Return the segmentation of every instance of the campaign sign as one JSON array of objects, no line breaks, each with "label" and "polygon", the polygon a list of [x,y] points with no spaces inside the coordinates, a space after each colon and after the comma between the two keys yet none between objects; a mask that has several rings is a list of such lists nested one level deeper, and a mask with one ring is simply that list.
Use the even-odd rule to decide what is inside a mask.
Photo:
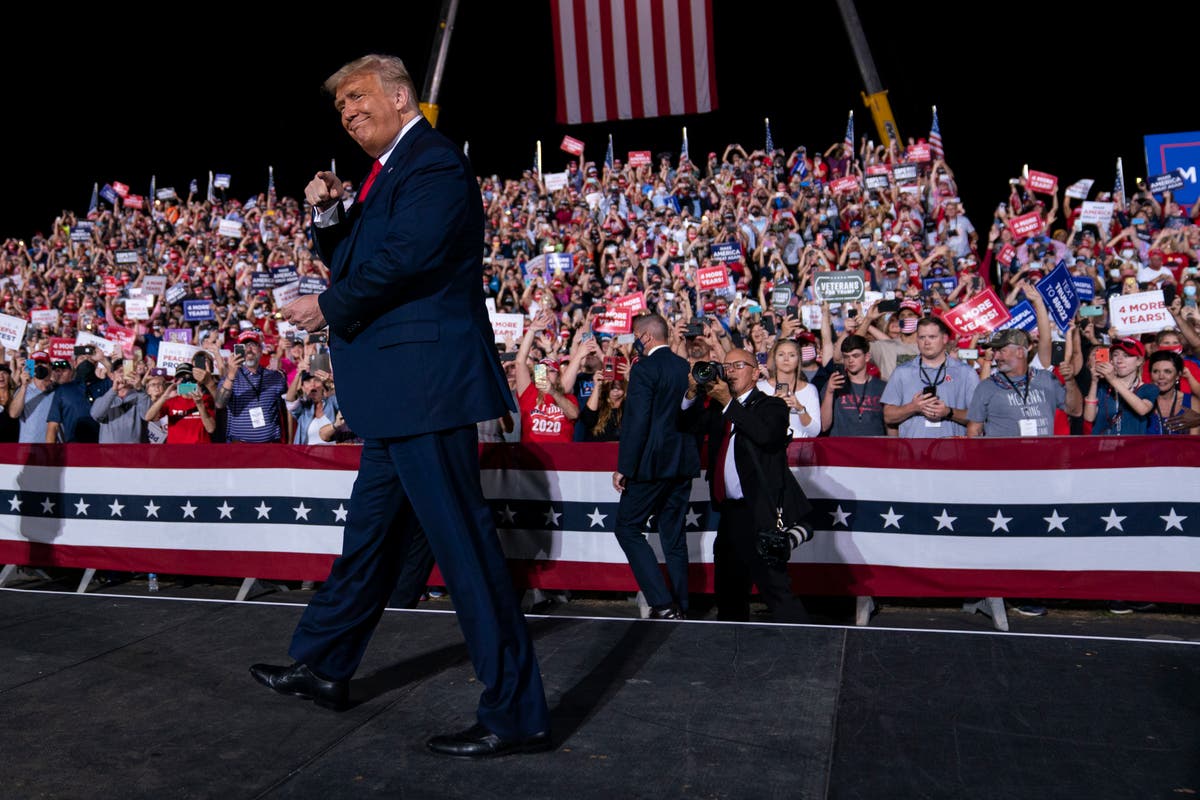
[{"label": "campaign sign", "polygon": [[323,293],[328,287],[328,283],[326,279],[314,276],[305,276],[299,279],[298,291],[300,295],[311,295]]},{"label": "campaign sign", "polygon": [[177,199],[178,195],[176,189],[173,187],[164,187],[156,191],[156,198],[160,200],[166,200]]},{"label": "campaign sign", "polygon": [[1058,179],[1057,176],[1034,170],[1030,170],[1026,179],[1026,184],[1030,191],[1045,194],[1054,194],[1057,190]]},{"label": "campaign sign", "polygon": [[270,272],[262,271],[257,271],[251,274],[251,289],[255,291],[269,290],[275,287],[275,281],[273,276]]},{"label": "campaign sign", "polygon": [[193,356],[200,349],[189,344],[163,341],[159,344],[156,366],[165,369],[169,375],[174,375],[176,367],[185,363],[190,364]]},{"label": "campaign sign", "polygon": [[557,172],[555,173],[542,173],[542,179],[548,191],[553,192],[560,190],[567,187],[569,181],[567,172]]},{"label": "campaign sign", "polygon": [[74,353],[75,339],[67,337],[51,337],[49,349],[49,353],[52,360],[61,359],[71,361],[74,357]]},{"label": "campaign sign", "polygon": [[1014,247],[1010,243],[1005,243],[996,256],[998,262],[1002,265],[1006,267],[1010,266],[1016,257],[1017,253]]},{"label": "campaign sign", "polygon": [[931,146],[927,143],[918,143],[907,148],[907,156],[908,160],[922,163],[932,161]]},{"label": "campaign sign", "polygon": [[627,164],[633,167],[650,166],[652,163],[652,156],[651,151],[629,151],[627,155]]},{"label": "campaign sign", "polygon": [[805,327],[811,330],[820,330],[823,319],[823,309],[819,304],[813,303],[806,303],[800,307],[800,318]]},{"label": "campaign sign", "polygon": [[24,319],[5,314],[0,314],[0,343],[6,349],[17,350],[23,339],[28,322]]},{"label": "campaign sign", "polygon": [[702,267],[697,270],[697,284],[699,289],[703,290],[724,289],[728,286],[729,280],[729,275],[728,271],[724,266],[718,265]]},{"label": "campaign sign", "polygon": [[1031,332],[1037,329],[1036,313],[1031,303],[1027,300],[1023,300],[1009,310],[1010,317],[1007,321],[997,327],[996,330],[1003,330],[1013,328],[1017,328]]},{"label": "campaign sign", "polygon": [[75,346],[79,346],[92,345],[103,352],[111,359],[117,357],[121,351],[121,346],[118,342],[97,336],[85,331],[77,333],[75,342]]},{"label": "campaign sign", "polygon": [[287,265],[285,266],[272,268],[271,273],[273,281],[275,287],[283,286],[295,282],[299,280],[299,275],[295,265]]},{"label": "campaign sign", "polygon": [[186,295],[188,291],[188,287],[187,283],[182,281],[169,287],[165,293],[165,299],[168,305],[174,305],[180,302]]},{"label": "campaign sign", "polygon": [[890,171],[888,166],[885,164],[872,164],[866,168],[866,175],[871,176],[888,175]]},{"label": "campaign sign", "polygon": [[1148,180],[1149,191],[1154,194],[1160,194],[1166,191],[1178,191],[1186,186],[1181,174],[1182,170],[1175,171],[1150,177]]},{"label": "campaign sign", "polygon": [[144,198],[140,195],[129,194],[124,200],[124,204],[127,208],[140,209],[138,210],[144,209]]},{"label": "campaign sign", "polygon": [[1089,302],[1093,300],[1095,295],[1095,288],[1093,279],[1089,276],[1085,275],[1081,276],[1071,276],[1077,296],[1081,302]]},{"label": "campaign sign", "polygon": [[619,297],[612,301],[611,306],[629,311],[634,315],[647,308],[644,297],[644,292],[640,291]]},{"label": "campaign sign", "polygon": [[942,318],[960,338],[995,330],[1010,318],[1010,313],[993,289],[988,288],[944,314]]},{"label": "campaign sign", "polygon": [[243,234],[243,225],[241,221],[226,218],[221,220],[218,229],[218,236],[240,239]]},{"label": "campaign sign", "polygon": [[124,357],[132,357],[136,336],[136,332],[131,328],[113,325],[109,325],[106,330],[105,337],[108,341],[116,343]]},{"label": "campaign sign", "polygon": [[742,259],[742,251],[740,242],[723,242],[719,243],[714,243],[710,248],[710,255],[712,260],[723,263],[740,262]]},{"label": "campaign sign", "polygon": [[792,293],[791,288],[787,286],[773,288],[771,292],[771,302],[772,308],[780,311],[785,309],[791,304]]},{"label": "campaign sign", "polygon": [[164,331],[162,341],[187,344],[191,344],[192,340],[192,329],[188,328],[166,328]]},{"label": "campaign sign", "polygon": [[124,198],[129,195],[129,186],[117,181],[111,181],[111,187],[117,196]]},{"label": "campaign sign", "polygon": [[573,254],[569,253],[546,253],[545,260],[547,270],[553,273],[569,274],[573,272],[574,261]]},{"label": "campaign sign", "polygon": [[81,224],[70,229],[70,241],[75,242],[90,242],[92,237],[92,232],[90,226],[86,228]]},{"label": "campaign sign", "polygon": [[893,177],[897,184],[912,183],[916,183],[918,179],[918,172],[919,168],[917,164],[898,164],[893,167]]},{"label": "campaign sign", "polygon": [[216,188],[221,188],[226,189],[230,187],[231,176],[229,174],[217,173],[214,178],[213,185]]},{"label": "campaign sign", "polygon": [[1095,224],[1103,231],[1108,230],[1114,211],[1114,202],[1086,201],[1080,207],[1080,221],[1084,224]]},{"label": "campaign sign", "polygon": [[119,265],[132,264],[136,264],[138,259],[138,250],[125,249],[115,251],[114,256],[115,263]]},{"label": "campaign sign", "polygon": [[1109,323],[1122,335],[1130,335],[1146,333],[1156,333],[1161,330],[1174,327],[1174,320],[1165,307],[1161,290],[1150,291],[1124,295],[1116,294],[1109,298]]},{"label": "campaign sign", "polygon": [[494,333],[494,341],[501,343],[508,341],[519,341],[524,333],[524,315],[517,313],[488,313]]},{"label": "campaign sign", "polygon": [[559,148],[573,155],[581,155],[584,151],[584,142],[569,136],[564,136]]},{"label": "campaign sign", "polygon": [[291,283],[277,287],[272,290],[273,295],[276,306],[280,308],[284,307],[295,301],[300,296],[300,281],[296,280]]},{"label": "campaign sign", "polygon": [[943,294],[947,296],[958,286],[958,280],[956,276],[942,276],[940,277],[927,277],[922,279],[923,287],[924,291],[933,291],[934,285],[941,285]]},{"label": "campaign sign", "polygon": [[59,311],[56,309],[35,309],[30,311],[30,323],[35,326],[56,327],[59,320]]},{"label": "campaign sign", "polygon": [[125,303],[125,308],[126,318],[137,320],[149,320],[150,303],[149,299],[144,297],[138,298],[128,298]]},{"label": "campaign sign", "polygon": [[598,317],[594,329],[596,333],[622,334],[631,332],[633,314],[626,309],[609,306],[605,313]]},{"label": "campaign sign", "polygon": [[158,297],[163,295],[166,289],[167,277],[163,275],[151,275],[143,277],[141,284],[141,288],[148,294]]},{"label": "campaign sign", "polygon": [[889,177],[885,174],[880,175],[867,175],[865,178],[865,187],[869,190],[881,190],[889,188]]},{"label": "campaign sign", "polygon": [[814,294],[817,300],[833,303],[850,302],[862,300],[865,292],[865,276],[861,270],[845,270],[841,271],[814,271],[812,285]]},{"label": "campaign sign", "polygon": [[215,314],[212,301],[200,299],[183,300],[183,304],[184,321],[189,322],[206,321],[215,319]]},{"label": "campaign sign", "polygon": [[1050,317],[1061,332],[1065,332],[1069,323],[1079,309],[1080,301],[1074,287],[1073,279],[1066,267],[1065,260],[1063,260],[1034,286],[1044,299]]},{"label": "campaign sign", "polygon": [[1085,199],[1094,183],[1094,179],[1081,179],[1067,187],[1064,192],[1065,196],[1075,199]]},{"label": "campaign sign", "polygon": [[839,194],[846,193],[858,190],[859,184],[857,176],[852,175],[839,178],[831,182],[830,189],[834,194]]},{"label": "campaign sign", "polygon": [[1025,214],[1009,219],[1009,227],[1013,234],[1018,239],[1034,235],[1040,232],[1043,226],[1042,220],[1036,211],[1032,211]]},{"label": "campaign sign", "polygon": [[1176,172],[1184,182],[1184,187],[1175,191],[1174,199],[1186,208],[1200,198],[1200,184],[1197,179],[1200,168],[1200,131],[1147,135],[1144,140],[1147,168],[1147,174],[1158,175]]}]

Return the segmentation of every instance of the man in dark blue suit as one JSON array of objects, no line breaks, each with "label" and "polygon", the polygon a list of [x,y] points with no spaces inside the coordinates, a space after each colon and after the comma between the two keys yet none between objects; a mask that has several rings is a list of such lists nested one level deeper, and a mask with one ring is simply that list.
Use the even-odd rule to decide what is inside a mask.
[{"label": "man in dark blue suit", "polygon": [[345,197],[341,178],[319,171],[304,191],[314,211],[317,248],[331,271],[330,287],[320,295],[302,297],[283,310],[288,321],[310,332],[327,326],[343,415],[364,443],[344,532],[343,551],[297,626],[289,653],[296,662],[289,667],[254,664],[253,677],[276,691],[338,709],[348,705],[348,687],[410,550],[413,514],[424,529],[452,597],[477,677],[484,687],[473,727],[429,740],[428,747],[439,754],[472,758],[549,749],[549,715],[536,657],[497,536],[493,516],[480,488],[476,423],[516,410],[496,355],[481,288],[483,224],[480,192],[465,156],[420,115],[416,89],[401,60],[372,54],[345,65],[325,82],[346,131],[376,162],[356,198]]},{"label": "man in dark blue suit", "polygon": [[[699,458],[695,437],[681,428],[681,403],[688,388],[689,362],[669,350],[667,322],[660,316],[652,314],[634,318],[635,348],[641,353],[630,372],[618,452],[618,469],[613,476],[613,487],[621,494],[614,531],[649,607],[651,619],[683,619],[686,614],[688,602],[688,554],[685,519],[693,479],[699,475]],[[665,583],[658,561],[643,532],[650,516],[655,515],[669,580]]]}]

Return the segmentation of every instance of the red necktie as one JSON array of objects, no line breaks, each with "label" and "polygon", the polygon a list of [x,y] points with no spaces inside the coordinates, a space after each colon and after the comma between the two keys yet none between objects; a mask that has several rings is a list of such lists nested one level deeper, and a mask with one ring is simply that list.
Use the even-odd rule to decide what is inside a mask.
[{"label": "red necktie", "polygon": [[725,499],[725,490],[724,471],[731,439],[732,422],[727,418],[724,422],[723,435],[712,478],[712,500],[717,503],[722,503]]},{"label": "red necktie", "polygon": [[356,201],[361,203],[366,199],[368,192],[381,169],[381,161],[375,160],[372,167],[357,196]]}]

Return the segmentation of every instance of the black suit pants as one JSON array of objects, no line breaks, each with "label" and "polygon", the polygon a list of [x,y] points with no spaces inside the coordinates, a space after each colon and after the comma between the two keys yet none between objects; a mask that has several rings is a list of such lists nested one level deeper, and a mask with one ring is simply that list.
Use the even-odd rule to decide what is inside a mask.
[{"label": "black suit pants", "polygon": [[771,612],[773,621],[784,623],[808,623],[810,619],[801,601],[793,595],[790,578],[785,567],[769,567],[758,555],[756,549],[757,528],[752,509],[744,500],[732,500],[721,504],[717,537],[714,544],[714,577],[718,619],[724,621],[749,621],[750,593],[752,585],[756,586]]}]

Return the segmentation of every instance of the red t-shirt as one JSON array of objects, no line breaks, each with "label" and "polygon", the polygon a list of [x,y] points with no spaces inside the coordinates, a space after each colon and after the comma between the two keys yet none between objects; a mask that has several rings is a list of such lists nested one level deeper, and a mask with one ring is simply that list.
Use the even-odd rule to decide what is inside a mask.
[{"label": "red t-shirt", "polygon": [[[562,409],[554,401],[550,395],[542,394],[542,405],[537,404],[539,393],[535,384],[531,383],[519,398],[519,404],[522,422],[521,427],[521,440],[536,442],[572,442],[574,437],[574,421],[567,419]],[[577,406],[577,401],[573,396],[567,395],[567,400]]]},{"label": "red t-shirt", "polygon": [[[175,396],[166,401],[163,406],[163,412],[168,416],[168,433],[167,444],[211,443],[211,436],[204,427],[200,414],[192,397]],[[210,417],[216,417],[215,403],[211,395],[203,393],[203,403]]]}]

